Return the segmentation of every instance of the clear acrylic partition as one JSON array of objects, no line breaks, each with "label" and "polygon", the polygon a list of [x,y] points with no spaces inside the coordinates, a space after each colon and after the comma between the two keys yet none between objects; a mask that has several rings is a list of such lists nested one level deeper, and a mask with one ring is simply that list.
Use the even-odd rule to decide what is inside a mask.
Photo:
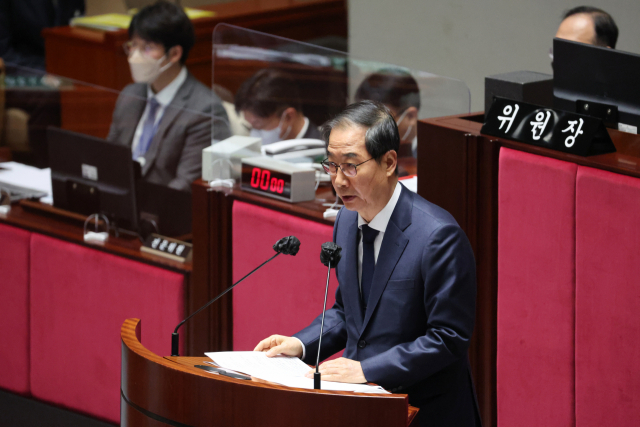
[{"label": "clear acrylic partition", "polygon": [[[286,73],[292,81],[292,90],[279,95],[285,99],[271,99],[275,105],[294,101],[296,91],[304,114],[317,127],[351,103],[363,99],[374,99],[384,103],[392,110],[398,122],[409,105],[415,106],[418,119],[466,113],[470,112],[470,91],[463,82],[424,71],[409,69],[391,64],[357,59],[346,53],[225,24],[219,24],[213,31],[212,80],[215,90],[226,95],[228,100],[236,96],[242,84],[263,69],[275,69]],[[230,120],[234,134],[247,134],[251,125],[231,111]],[[399,126],[401,132],[414,139],[415,129],[406,129]],[[404,150],[406,155],[411,156],[411,151]],[[241,95],[241,104],[247,96]]]},{"label": "clear acrylic partition", "polygon": [[[48,127],[54,127],[106,140],[131,148],[131,159],[134,155],[133,141],[141,140],[141,118],[147,106],[147,85],[129,85],[121,91],[86,83],[5,62],[4,72],[0,76],[0,146],[0,160],[9,152],[13,162],[37,168],[48,173],[49,161]],[[171,212],[156,212],[151,215],[156,223],[165,220],[164,235],[186,235],[190,228],[190,183],[201,177],[202,149],[230,136],[227,116],[222,106],[209,88],[189,76],[191,90],[179,89],[171,102],[159,111],[152,139],[140,162],[143,187],[154,191],[138,190],[138,209],[144,213],[146,203],[151,205],[150,210],[158,211],[162,196],[174,200],[166,205],[179,212],[183,206],[189,215],[175,212],[177,218],[171,219]],[[171,226],[171,221],[179,222],[182,216],[189,224],[183,233]],[[34,182],[13,183],[28,188],[38,185]],[[109,165],[110,172],[119,170],[120,164]],[[0,171],[0,183],[6,178],[5,171]],[[169,192],[179,190],[187,196]],[[99,180],[103,176],[98,170]],[[168,192],[160,194],[166,187]],[[45,202],[54,202],[45,198]]]},{"label": "clear acrylic partition", "polygon": [[[6,147],[11,150],[12,158],[16,161],[42,168],[47,166],[46,127],[51,126],[96,137],[131,146],[133,137],[147,102],[147,85],[130,85],[120,91],[5,62],[4,72],[0,71],[0,111],[4,119],[4,126],[0,131],[0,147]],[[163,108],[156,131],[164,132],[171,138],[175,131],[186,135],[186,144],[203,145],[226,138],[230,135],[227,115],[212,91],[198,81],[188,93],[178,91],[171,103]],[[164,150],[166,144],[162,141],[159,148]],[[119,113],[113,114],[117,104]],[[112,120],[117,120],[112,129]],[[218,134],[212,133],[215,127]]]}]

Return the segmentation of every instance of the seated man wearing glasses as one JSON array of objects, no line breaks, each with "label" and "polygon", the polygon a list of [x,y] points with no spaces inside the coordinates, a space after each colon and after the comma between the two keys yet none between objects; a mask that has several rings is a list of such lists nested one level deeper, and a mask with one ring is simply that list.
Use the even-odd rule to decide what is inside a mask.
[{"label": "seated man wearing glasses", "polygon": [[195,41],[194,29],[189,19],[180,7],[171,3],[161,1],[142,9],[133,17],[129,29],[130,40],[124,46],[128,59],[134,84],[128,85],[119,96],[114,112],[108,139],[131,147],[133,159],[140,162],[143,176],[146,181],[190,192],[191,183],[201,176],[202,149],[230,136],[227,116],[219,98],[187,71],[184,64]]},{"label": "seated man wearing glasses", "polygon": [[[479,426],[480,422],[467,354],[475,317],[476,281],[474,256],[467,237],[450,214],[403,187],[398,181],[396,171],[400,136],[393,115],[383,104],[373,101],[363,101],[351,105],[323,126],[323,135],[328,144],[328,158],[323,164],[337,193],[346,204],[335,220],[333,239],[342,249],[342,258],[335,271],[339,283],[334,306],[326,312],[320,359],[325,359],[344,348],[344,357],[322,363],[320,369],[322,380],[355,383],[374,382],[393,392],[408,393],[410,404],[420,408],[420,426]],[[307,363],[315,365],[318,348],[321,315],[306,328],[291,337],[273,335],[260,342],[254,350],[267,352],[267,357],[282,354],[300,357]]]}]

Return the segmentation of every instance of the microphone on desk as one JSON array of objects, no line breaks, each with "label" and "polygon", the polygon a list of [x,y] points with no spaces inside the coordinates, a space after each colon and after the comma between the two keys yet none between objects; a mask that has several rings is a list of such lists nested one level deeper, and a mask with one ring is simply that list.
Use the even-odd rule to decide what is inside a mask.
[{"label": "microphone on desk", "polygon": [[323,265],[327,266],[328,268],[323,309],[318,347],[316,366],[316,371],[314,374],[314,389],[321,389],[321,375],[319,372],[319,363],[324,322],[325,316],[329,282],[331,269],[336,267],[341,258],[341,247],[333,242],[327,242],[322,244],[321,248],[320,259]]},{"label": "microphone on desk", "polygon": [[178,329],[191,318],[206,308],[231,290],[237,285],[262,267],[281,254],[294,256],[298,253],[300,246],[300,240],[294,236],[288,236],[277,241],[273,246],[274,251],[277,253],[221,293],[199,309],[190,315],[176,326],[171,339],[171,356],[179,356],[179,336]]}]

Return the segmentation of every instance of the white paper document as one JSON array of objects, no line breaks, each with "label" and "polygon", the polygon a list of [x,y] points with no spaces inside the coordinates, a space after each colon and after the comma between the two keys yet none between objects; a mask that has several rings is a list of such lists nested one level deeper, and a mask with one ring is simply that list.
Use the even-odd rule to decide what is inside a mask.
[{"label": "white paper document", "polygon": [[52,196],[51,173],[50,168],[40,169],[15,162],[5,162],[0,164],[0,182],[43,192],[48,195],[40,200],[44,203],[53,204]]},{"label": "white paper document", "polygon": [[[257,378],[287,386],[308,389],[313,389],[313,380],[304,376],[311,368],[298,358],[285,356],[277,356],[269,359],[264,352],[244,351],[246,352],[213,352],[204,354],[219,366],[226,369],[242,372]],[[353,384],[321,381],[322,390],[330,390],[351,391],[365,393],[372,393],[389,394],[382,387],[363,384]]]}]

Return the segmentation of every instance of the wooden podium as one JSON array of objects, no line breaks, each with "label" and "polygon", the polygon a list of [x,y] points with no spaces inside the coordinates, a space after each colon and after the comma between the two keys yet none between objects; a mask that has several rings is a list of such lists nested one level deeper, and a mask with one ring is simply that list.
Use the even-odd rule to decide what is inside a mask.
[{"label": "wooden podium", "polygon": [[250,381],[229,378],[209,373],[193,366],[210,359],[203,357],[161,357],[146,349],[140,342],[141,328],[139,319],[127,319],[121,329],[122,350],[121,371],[121,427],[140,426],[257,426],[261,425],[278,426],[344,426],[365,425],[370,427],[381,426],[417,426],[417,409],[408,405],[408,395],[371,395],[359,393],[309,390],[290,388],[255,379]]}]

